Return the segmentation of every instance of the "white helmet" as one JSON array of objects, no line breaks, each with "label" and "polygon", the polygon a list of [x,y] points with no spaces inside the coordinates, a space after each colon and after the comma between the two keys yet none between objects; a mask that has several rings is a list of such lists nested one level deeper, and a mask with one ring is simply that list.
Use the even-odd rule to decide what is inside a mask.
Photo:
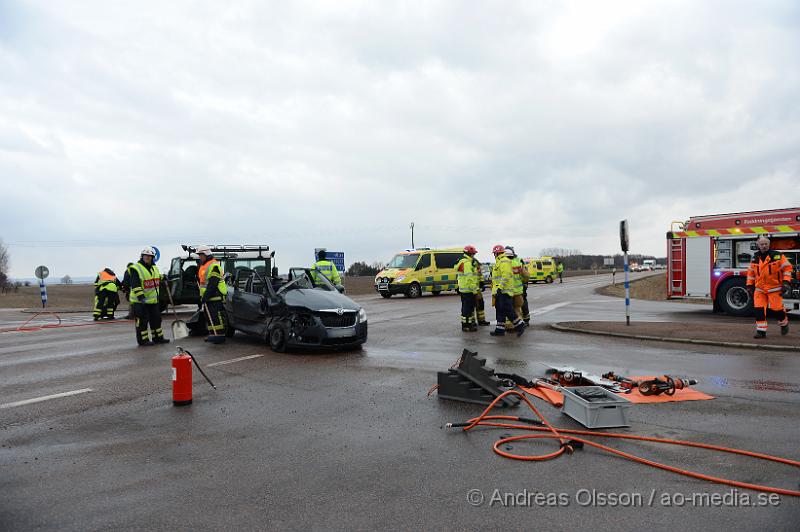
[{"label": "white helmet", "polygon": [[154,257],[155,257],[156,254],[153,248],[149,247],[147,247],[142,250],[140,255],[144,256],[147,255]]},{"label": "white helmet", "polygon": [[201,254],[208,256],[214,255],[210,247],[206,245],[198,245],[195,251],[198,255]]}]

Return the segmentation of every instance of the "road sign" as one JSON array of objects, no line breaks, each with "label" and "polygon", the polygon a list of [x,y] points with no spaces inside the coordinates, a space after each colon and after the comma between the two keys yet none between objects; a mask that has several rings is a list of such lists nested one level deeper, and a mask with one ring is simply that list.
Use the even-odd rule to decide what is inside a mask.
[{"label": "road sign", "polygon": [[315,248],[315,260],[318,260],[318,253],[324,250],[326,253],[326,259],[332,262],[340,273],[345,273],[345,253],[326,250],[325,248]]},{"label": "road sign", "polygon": [[49,275],[49,270],[46,266],[42,265],[38,266],[35,270],[35,274],[36,278],[42,280],[48,277]]},{"label": "road sign", "polygon": [[629,252],[629,228],[627,219],[620,222],[620,236],[621,248],[623,252]]},{"label": "road sign", "polygon": [[604,266],[614,266],[614,257],[604,257]]},{"label": "road sign", "polygon": [[158,261],[160,258],[160,251],[157,247],[153,246],[151,246],[153,249],[155,253],[155,255],[153,261],[154,263]]}]

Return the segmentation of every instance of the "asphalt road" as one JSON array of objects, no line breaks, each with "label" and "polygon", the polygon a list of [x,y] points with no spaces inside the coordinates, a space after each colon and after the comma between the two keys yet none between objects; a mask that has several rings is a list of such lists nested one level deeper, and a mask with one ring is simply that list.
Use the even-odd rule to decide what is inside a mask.
[{"label": "asphalt road", "polygon": [[[76,315],[68,328],[0,334],[0,530],[218,529],[481,529],[628,529],[641,525],[653,530],[696,529],[794,529],[800,517],[800,500],[780,496],[761,507],[743,507],[741,497],[757,498],[757,494],[682,477],[588,449],[547,462],[516,462],[494,455],[491,444],[505,431],[481,429],[469,433],[441,427],[445,422],[466,420],[480,412],[477,406],[425,397],[439,372],[452,364],[464,348],[479,352],[494,369],[532,376],[542,371],[542,362],[563,363],[595,372],[613,370],[630,374],[681,374],[700,379],[698,389],[716,396],[716,400],[632,406],[628,432],[719,444],[800,459],[800,358],[796,354],[658,344],[554,332],[545,326],[552,321],[624,319],[623,301],[594,294],[592,289],[608,282],[608,276],[567,278],[563,284],[531,286],[529,294],[535,311],[534,326],[521,337],[492,338],[485,327],[478,333],[462,333],[458,322],[459,298],[453,295],[415,299],[356,296],[369,313],[370,338],[361,352],[274,354],[258,339],[237,335],[224,346],[210,346],[193,337],[182,342],[203,364],[219,389],[214,392],[195,371],[193,406],[172,407],[170,362],[175,346],[136,348],[131,323],[92,324]],[[798,490],[800,473],[796,468],[703,451],[613,441],[620,449],[704,473]],[[701,305],[633,301],[632,319],[655,321],[702,320],[712,326],[720,318]],[[536,402],[557,427],[582,428],[550,406]],[[515,444],[515,452],[544,452],[554,448],[553,442]],[[28,319],[15,311],[0,311],[0,330]],[[703,494],[726,494],[720,505],[704,506]],[[56,393],[82,392],[26,405],[18,403]],[[624,500],[611,505],[612,493]]]}]

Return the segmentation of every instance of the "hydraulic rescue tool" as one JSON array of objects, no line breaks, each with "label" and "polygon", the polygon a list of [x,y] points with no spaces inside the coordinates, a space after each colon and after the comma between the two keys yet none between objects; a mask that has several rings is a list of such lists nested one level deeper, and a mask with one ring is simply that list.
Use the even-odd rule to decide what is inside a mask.
[{"label": "hydraulic rescue tool", "polygon": [[625,393],[627,394],[631,393],[633,389],[638,388],[639,382],[632,380],[632,379],[617,375],[612,371],[602,375],[603,378],[619,383],[620,386],[625,389]]},{"label": "hydraulic rescue tool", "polygon": [[664,394],[670,396],[674,395],[676,390],[680,390],[696,384],[698,381],[694,379],[682,378],[665,375],[663,380],[658,378],[642,381],[638,383],[638,390],[642,395],[647,396]]}]

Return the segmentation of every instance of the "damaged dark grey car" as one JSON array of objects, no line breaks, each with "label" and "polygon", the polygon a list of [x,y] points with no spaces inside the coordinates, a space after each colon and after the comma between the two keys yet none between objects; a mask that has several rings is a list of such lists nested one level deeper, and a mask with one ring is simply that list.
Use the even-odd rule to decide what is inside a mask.
[{"label": "damaged dark grey car", "polygon": [[295,268],[289,271],[288,280],[277,277],[263,277],[259,272],[248,269],[238,269],[225,303],[227,318],[227,332],[229,336],[238,331],[264,338],[272,350],[281,352],[294,348],[332,348],[351,349],[360,347],[367,339],[368,326],[366,313],[362,307],[344,295],[324,275],[314,282],[309,269]]}]

